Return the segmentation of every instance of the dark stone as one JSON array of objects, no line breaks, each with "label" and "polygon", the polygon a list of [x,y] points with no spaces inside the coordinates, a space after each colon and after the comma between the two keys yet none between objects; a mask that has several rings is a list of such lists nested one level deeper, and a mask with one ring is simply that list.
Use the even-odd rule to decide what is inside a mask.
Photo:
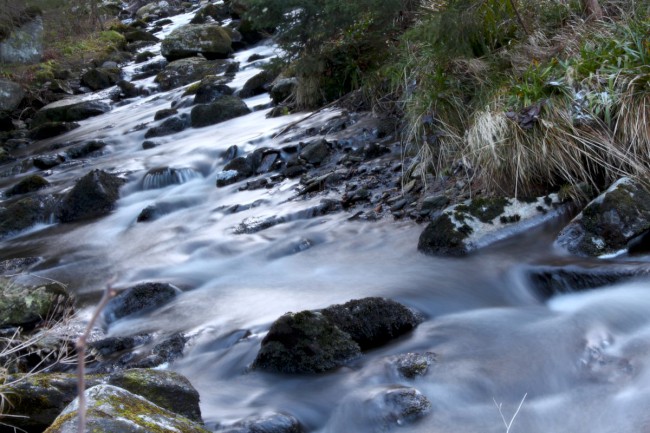
[{"label": "dark stone", "polygon": [[45,139],[60,135],[75,129],[81,126],[75,122],[47,122],[36,127],[30,130],[29,134],[29,138],[34,140],[38,140]]},{"label": "dark stone", "polygon": [[154,116],[154,121],[156,121],[164,119],[173,115],[174,115],[178,114],[178,110],[177,110],[173,108],[168,108],[170,109],[163,109],[156,112]]},{"label": "dark stone", "polygon": [[284,101],[291,96],[295,89],[297,85],[297,78],[285,78],[276,81],[272,86],[270,90],[270,94],[272,99],[275,104],[279,104]]},{"label": "dark stone", "polygon": [[330,146],[328,142],[324,139],[320,139],[309,143],[300,151],[300,157],[309,163],[315,165],[319,165],[329,156],[330,150]]},{"label": "dark stone", "polygon": [[157,208],[153,205],[149,205],[141,211],[137,218],[137,222],[146,222],[155,220],[158,216]]},{"label": "dark stone", "polygon": [[39,263],[43,261],[43,259],[39,257],[27,257],[23,258],[16,258],[4,260],[0,261],[0,275],[6,276],[9,275],[14,275],[22,273],[30,269]]},{"label": "dark stone", "polygon": [[142,143],[142,148],[145,149],[145,150],[154,148],[160,145],[160,144],[154,141],[148,140],[147,140]]},{"label": "dark stone", "polygon": [[40,190],[49,186],[49,182],[41,176],[37,175],[32,175],[23,179],[12,187],[5,191],[5,196],[9,197],[12,196],[24,194]]},{"label": "dark stone", "polygon": [[226,95],[233,95],[233,89],[226,85],[221,83],[221,79],[217,80],[203,80],[196,91],[194,99],[194,104],[205,104],[213,102]]},{"label": "dark stone", "polygon": [[105,89],[115,85],[120,79],[120,71],[116,69],[92,68],[81,76],[81,83],[94,91]]},{"label": "dark stone", "polygon": [[258,95],[263,93],[267,91],[267,87],[271,82],[273,80],[273,76],[268,72],[263,70],[259,73],[248,79],[241,90],[239,91],[238,96],[242,98],[246,98]]},{"label": "dark stone", "polygon": [[92,140],[85,143],[78,145],[72,147],[66,150],[66,154],[69,158],[73,159],[77,159],[86,157],[93,153],[101,150],[106,147],[106,143],[101,140]]},{"label": "dark stone", "polygon": [[167,303],[181,293],[180,289],[170,284],[164,283],[142,283],[127,289],[109,301],[106,307],[102,313],[102,317],[105,324],[107,326],[122,318],[133,315],[146,313],[156,309]]},{"label": "dark stone", "polygon": [[44,222],[49,212],[47,204],[40,197],[28,197],[12,203],[4,208],[0,208],[0,238],[10,234],[22,231],[40,222]]},{"label": "dark stone", "polygon": [[129,98],[133,98],[139,96],[143,93],[134,83],[124,80],[119,80],[116,84],[120,91],[120,97]]},{"label": "dark stone", "polygon": [[343,331],[349,334],[354,341],[364,350],[380,346],[399,336],[411,331],[420,323],[420,319],[408,308],[392,300],[376,297],[370,297],[357,300],[353,300],[341,305],[334,305],[321,310],[322,314]]},{"label": "dark stone", "polygon": [[418,376],[424,376],[427,372],[430,365],[436,362],[437,358],[435,354],[431,352],[424,353],[426,354],[412,353],[407,353],[396,357],[392,362],[398,373],[405,378],[412,379]]},{"label": "dark stone", "polygon": [[32,120],[32,128],[48,122],[72,122],[82,120],[109,112],[112,108],[107,104],[100,101],[84,101],[78,103],[50,108],[45,108],[38,111]]},{"label": "dark stone", "polygon": [[448,215],[442,214],[429,223],[425,229],[420,235],[418,243],[418,250],[426,254],[434,255],[453,256],[465,256],[468,252],[464,241],[467,237],[469,233],[458,230]]},{"label": "dark stone", "polygon": [[[162,72],[169,63],[164,59],[159,60],[150,62],[137,69],[131,78],[134,81],[139,80],[156,75]],[[172,79],[170,77],[170,82]]]},{"label": "dark stone", "polygon": [[143,137],[148,138],[164,136],[180,132],[187,128],[187,122],[182,118],[178,116],[168,118],[165,120],[158,126],[150,128]]},{"label": "dark stone", "polygon": [[157,37],[150,33],[144,30],[139,29],[135,29],[124,33],[124,36],[127,42],[132,43],[132,42],[141,41],[153,42],[155,43],[159,41]]},{"label": "dark stone", "polygon": [[218,22],[226,19],[230,17],[229,8],[224,4],[220,5],[214,4],[209,4],[199,10],[194,16],[190,22],[192,24],[204,24],[208,22],[208,17]]},{"label": "dark stone", "polygon": [[253,175],[254,169],[251,158],[241,156],[235,158],[225,165],[224,169],[225,171],[234,170],[238,172],[239,176],[246,177]]},{"label": "dark stone", "polygon": [[250,111],[244,102],[239,97],[225,95],[213,103],[198,105],[193,108],[191,112],[191,123],[193,127],[203,127],[215,124],[234,118],[250,113]]},{"label": "dark stone", "polygon": [[351,339],[349,335],[341,330],[320,313],[307,311],[297,313],[288,313],[281,317],[273,323],[268,333],[262,341],[260,350],[253,364],[253,368],[274,372],[289,373],[318,373],[327,371],[344,365],[347,361],[360,356],[360,347]]},{"label": "dark stone", "polygon": [[266,415],[250,417],[238,422],[224,430],[219,430],[218,433],[303,433],[304,431],[299,421],[294,417],[290,415],[281,413],[274,413]]},{"label": "dark stone", "polygon": [[135,58],[135,63],[142,63],[156,56],[155,55],[155,54],[150,51],[143,51],[145,52],[138,53]]},{"label": "dark stone", "polygon": [[432,406],[430,401],[416,389],[404,387],[396,387],[385,391],[376,395],[371,399],[367,400],[366,404],[373,407],[369,410],[373,413],[378,413],[384,428],[393,425],[403,425],[407,423],[413,422],[429,413]]},{"label": "dark stone", "polygon": [[60,164],[65,161],[64,157],[60,155],[56,154],[57,155],[46,155],[35,157],[33,158],[32,162],[35,167],[42,170],[46,170],[54,167]]},{"label": "dark stone", "polygon": [[64,197],[59,207],[57,214],[58,219],[62,222],[72,222],[102,216],[107,214],[113,210],[115,203],[119,197],[119,188],[123,185],[124,181],[116,176],[100,170],[93,170],[78,181],[71,191]]},{"label": "dark stone", "polygon": [[421,210],[427,212],[431,212],[443,209],[448,205],[450,201],[448,197],[444,195],[438,195],[432,196],[427,197],[423,200]]}]

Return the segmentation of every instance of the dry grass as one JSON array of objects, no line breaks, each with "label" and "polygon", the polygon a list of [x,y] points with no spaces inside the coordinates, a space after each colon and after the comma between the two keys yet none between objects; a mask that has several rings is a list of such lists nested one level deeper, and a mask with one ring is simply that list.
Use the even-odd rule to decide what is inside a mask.
[{"label": "dry grass", "polygon": [[617,99],[616,108],[616,120],[614,128],[614,133],[621,146],[621,150],[642,164],[650,167],[650,65],[645,72],[629,77],[621,78],[621,92]]}]

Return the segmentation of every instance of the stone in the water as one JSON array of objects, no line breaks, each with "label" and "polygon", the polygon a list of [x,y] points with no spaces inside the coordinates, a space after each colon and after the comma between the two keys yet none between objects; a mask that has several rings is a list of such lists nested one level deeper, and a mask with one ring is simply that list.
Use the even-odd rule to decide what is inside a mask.
[{"label": "stone in the water", "polygon": [[160,125],[150,128],[145,134],[144,138],[148,139],[148,138],[165,136],[180,132],[187,128],[188,123],[185,119],[180,116],[173,116],[165,119]]},{"label": "stone in the water", "polygon": [[7,197],[24,194],[40,190],[49,186],[49,182],[41,176],[37,175],[32,175],[23,179],[19,182],[4,192]]},{"label": "stone in the water", "polygon": [[21,273],[31,268],[42,261],[44,260],[40,257],[26,257],[24,258],[17,258],[4,260],[0,261],[0,275],[13,275]]},{"label": "stone in the water", "polygon": [[107,145],[104,141],[100,140],[90,140],[90,141],[77,145],[73,146],[66,150],[65,154],[72,159],[78,159],[86,157],[105,148]]},{"label": "stone in the water", "polygon": [[229,120],[250,113],[250,109],[246,105],[240,98],[229,95],[225,95],[210,104],[203,104],[195,106],[191,112],[191,125],[196,128],[208,126]]},{"label": "stone in the water", "polygon": [[272,372],[291,373],[319,373],[334,369],[343,365],[350,360],[357,357],[361,354],[359,346],[348,334],[342,331],[320,313],[308,311],[304,311],[297,313],[288,313],[281,317],[273,323],[268,333],[262,341],[260,350],[253,364],[253,368]]},{"label": "stone in the water", "polygon": [[218,433],[304,433],[304,429],[296,418],[290,415],[282,413],[272,413],[264,415],[250,417],[238,422],[231,426],[223,430],[219,430]]},{"label": "stone in the water", "polygon": [[19,232],[27,229],[38,223],[45,222],[49,217],[52,205],[47,197],[32,197],[23,198],[14,202],[3,208],[0,208],[0,237]]},{"label": "stone in the water", "polygon": [[426,415],[430,412],[432,406],[430,401],[424,395],[414,388],[400,387],[386,390],[379,393],[367,401],[367,404],[372,407],[371,411],[376,411],[383,422],[385,426],[396,425],[402,425],[406,423],[412,422]]},{"label": "stone in the water", "polygon": [[170,185],[175,185],[182,184],[194,179],[200,178],[201,174],[191,168],[160,167],[149,170],[143,179],[143,189],[147,190],[152,189],[164,188]]},{"label": "stone in the water", "polygon": [[84,101],[76,103],[64,105],[60,103],[51,107],[47,106],[38,111],[32,120],[32,128],[48,122],[73,122],[83,120],[88,118],[106,113],[111,110],[111,106],[104,102],[93,100],[91,101]]},{"label": "stone in the water", "polygon": [[19,326],[32,326],[46,320],[57,320],[69,311],[72,299],[63,285],[58,283],[51,283],[35,286],[22,285],[9,280],[0,279],[0,327]]},{"label": "stone in the water", "polygon": [[57,213],[59,220],[64,223],[102,216],[107,214],[113,210],[115,203],[119,197],[119,189],[124,182],[121,178],[101,170],[94,170],[79,180],[72,190],[64,197]]},{"label": "stone in the water", "polygon": [[427,372],[430,365],[436,361],[436,355],[430,351],[424,354],[416,353],[407,353],[396,357],[392,362],[397,371],[400,375],[409,379],[415,378],[417,376],[424,376]]},{"label": "stone in the water", "polygon": [[330,145],[326,140],[320,139],[307,144],[300,152],[300,157],[308,163],[316,165],[320,165],[328,156],[331,150]]},{"label": "stone in the water", "polygon": [[45,139],[60,135],[73,130],[81,126],[75,122],[47,122],[34,128],[29,131],[29,138],[37,140]]},{"label": "stone in the water", "polygon": [[103,312],[102,316],[105,324],[108,325],[122,318],[137,314],[142,314],[157,309],[170,301],[181,293],[180,289],[170,284],[164,283],[143,283],[132,287],[124,291],[114,298],[110,300]]}]

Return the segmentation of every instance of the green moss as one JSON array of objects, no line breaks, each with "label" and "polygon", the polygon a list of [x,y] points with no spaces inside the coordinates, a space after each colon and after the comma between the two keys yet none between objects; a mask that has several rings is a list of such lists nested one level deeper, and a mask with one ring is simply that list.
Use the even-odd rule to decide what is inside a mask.
[{"label": "green moss", "polygon": [[[511,204],[508,200],[502,197],[496,197],[494,198],[480,198],[474,199],[468,204],[458,205],[455,209],[457,213],[464,213],[472,215],[484,223],[491,223],[496,218],[503,214],[505,207]],[[456,219],[461,222],[465,219],[460,219],[455,215]]]}]

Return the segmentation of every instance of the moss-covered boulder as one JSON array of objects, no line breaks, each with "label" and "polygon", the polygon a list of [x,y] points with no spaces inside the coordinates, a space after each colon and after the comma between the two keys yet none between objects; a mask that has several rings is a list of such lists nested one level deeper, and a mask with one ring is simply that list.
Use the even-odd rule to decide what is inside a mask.
[{"label": "moss-covered boulder", "polygon": [[40,197],[26,197],[12,203],[3,208],[0,208],[0,237],[19,232],[47,220],[52,209],[52,205],[48,198]]},{"label": "moss-covered boulder", "polygon": [[51,283],[34,286],[24,285],[5,279],[0,279],[0,327],[17,326],[32,326],[44,320],[55,320],[61,317],[69,309],[71,302],[71,298],[64,286],[58,283]]},{"label": "moss-covered boulder", "polygon": [[165,0],[160,0],[158,1],[150,2],[139,8],[136,12],[136,17],[146,22],[149,22],[164,17],[169,17],[181,12],[180,8],[176,6],[177,2],[173,2]]},{"label": "moss-covered boulder", "polygon": [[473,199],[461,204],[452,206],[446,209],[429,223],[420,236],[418,244],[418,250],[426,254],[444,256],[463,256],[470,252],[524,231],[560,216],[565,212],[566,208],[556,194],[551,194],[547,196],[527,199],[521,199],[498,197]]},{"label": "moss-covered boulder", "polygon": [[102,317],[105,324],[108,325],[122,318],[132,315],[146,313],[162,306],[170,301],[181,293],[180,289],[168,283],[160,283],[150,282],[136,285],[125,290],[115,297],[111,299],[102,313]]},{"label": "moss-covered boulder", "polygon": [[0,79],[0,111],[11,111],[17,108],[22,101],[25,95],[25,93],[21,85],[17,83],[4,79]]},{"label": "moss-covered boulder", "polygon": [[171,62],[165,66],[164,70],[158,73],[154,81],[159,85],[160,89],[164,91],[192,83],[199,80],[208,75],[217,75],[223,73],[228,69],[230,62],[226,60],[217,60],[209,61],[204,58],[198,57],[192,57],[184,59],[178,60]]},{"label": "moss-covered boulder", "polygon": [[118,387],[145,398],[151,402],[163,408],[183,416],[198,423],[202,422],[199,404],[199,395],[197,391],[185,377],[175,372],[161,370],[143,369],[132,369],[113,374],[108,377],[107,383]]},{"label": "moss-covered boulder", "polygon": [[650,191],[644,186],[628,178],[623,178],[616,182],[606,191],[590,203],[561,231],[556,240],[556,244],[573,254],[581,256],[597,256],[617,253],[626,249],[631,241],[650,230]]},{"label": "moss-covered boulder", "polygon": [[32,192],[34,192],[47,187],[49,183],[46,179],[41,176],[37,175],[30,175],[20,181],[5,191],[5,195],[8,197],[25,194]]},{"label": "moss-covered boulder", "polygon": [[359,344],[353,341],[349,334],[342,331],[321,313],[309,311],[303,311],[298,313],[288,313],[281,317],[273,323],[268,333],[262,341],[260,350],[253,364],[253,368],[272,372],[293,373],[319,373],[334,369],[343,365],[350,360],[361,355]]},{"label": "moss-covered boulder", "polygon": [[115,85],[121,78],[120,70],[116,68],[93,68],[85,72],[81,77],[81,83],[94,91],[105,89]]},{"label": "moss-covered boulder", "polygon": [[392,300],[378,297],[370,297],[357,300],[353,300],[341,305],[331,305],[320,312],[340,329],[349,334],[354,341],[364,350],[384,345],[393,339],[414,329],[421,321],[415,313],[403,305]]},{"label": "moss-covered boulder", "polygon": [[243,101],[237,97],[229,95],[225,95],[210,104],[203,104],[195,106],[191,112],[191,123],[192,127],[203,127],[215,124],[250,113],[251,111]]},{"label": "moss-covered boulder", "polygon": [[228,32],[223,28],[215,24],[187,24],[171,32],[163,41],[161,47],[161,52],[164,57],[171,61],[194,56],[200,54],[210,60],[227,58],[232,52],[232,41]]},{"label": "moss-covered boulder", "polygon": [[[141,397],[120,388],[109,385],[99,385],[86,390],[87,408],[87,429],[92,432],[115,433],[209,433],[201,425],[182,416],[162,408]],[[50,433],[77,433],[78,406],[74,400],[61,414],[45,432]]]},{"label": "moss-covered boulder", "polygon": [[29,131],[29,138],[36,140],[46,139],[60,135],[73,130],[81,126],[75,122],[47,122],[34,128]]},{"label": "moss-covered boulder", "polygon": [[95,100],[96,101],[85,101],[69,104],[59,102],[43,108],[36,113],[32,120],[32,128],[48,122],[73,122],[82,120],[109,112],[112,108],[107,103]]},{"label": "moss-covered boulder", "polygon": [[114,175],[101,170],[94,170],[89,173],[80,179],[70,192],[64,197],[60,204],[57,212],[57,216],[60,221],[66,223],[105,215],[112,211],[119,196],[119,188],[123,185],[124,181],[120,178]]}]

